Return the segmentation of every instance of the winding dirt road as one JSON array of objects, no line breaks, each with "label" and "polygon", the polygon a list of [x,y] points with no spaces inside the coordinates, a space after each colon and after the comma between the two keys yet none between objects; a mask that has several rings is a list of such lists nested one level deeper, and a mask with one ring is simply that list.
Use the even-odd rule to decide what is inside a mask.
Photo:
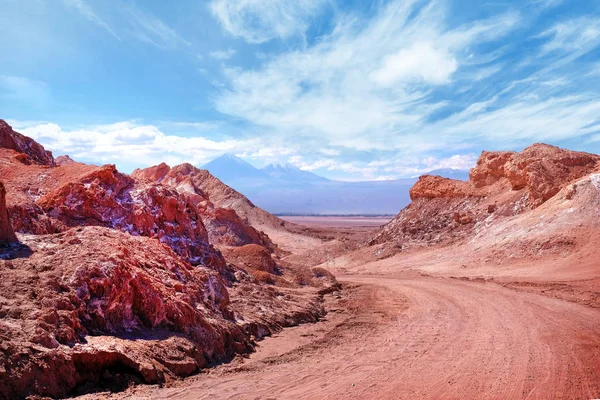
[{"label": "winding dirt road", "polygon": [[210,399],[386,399],[409,398],[449,399],[470,398],[509,399],[588,399],[600,397],[600,310],[537,294],[513,290],[494,283],[472,282],[413,274],[404,276],[365,276],[355,275],[340,277],[347,290],[326,300],[330,313],[326,321],[292,328],[264,341],[250,358],[219,367],[165,389],[135,388],[126,395],[131,398]]}]

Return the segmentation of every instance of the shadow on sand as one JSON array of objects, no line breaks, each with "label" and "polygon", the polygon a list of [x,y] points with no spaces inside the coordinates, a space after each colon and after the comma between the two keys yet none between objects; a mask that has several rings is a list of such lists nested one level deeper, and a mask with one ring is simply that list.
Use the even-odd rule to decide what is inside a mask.
[{"label": "shadow on sand", "polygon": [[0,243],[0,259],[5,260],[10,260],[22,258],[27,258],[33,254],[32,249],[28,246],[22,243]]}]

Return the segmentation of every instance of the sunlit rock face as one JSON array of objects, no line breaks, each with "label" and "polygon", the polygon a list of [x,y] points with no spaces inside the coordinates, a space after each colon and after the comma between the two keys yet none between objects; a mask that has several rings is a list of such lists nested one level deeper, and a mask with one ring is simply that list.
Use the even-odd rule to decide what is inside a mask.
[{"label": "sunlit rock face", "polygon": [[18,241],[16,236],[11,225],[8,213],[6,206],[6,190],[2,182],[0,182],[0,244],[4,244],[16,242]]},{"label": "sunlit rock face", "polygon": [[[587,214],[593,212],[594,200],[586,206],[580,200],[585,196],[593,196],[595,191],[583,191],[583,187],[590,187],[594,173],[600,166],[600,156],[567,150],[544,144],[535,144],[519,152],[483,152],[476,165],[470,172],[470,180],[466,182],[428,175],[422,176],[410,191],[412,203],[404,209],[371,240],[370,244],[396,243],[399,249],[439,243],[453,243],[482,235],[486,228],[502,219],[523,214],[523,225],[535,224],[526,213],[541,207],[551,200],[555,201],[546,208],[559,207],[560,199],[577,200],[583,206],[581,212]],[[574,187],[580,187],[578,196]]]}]

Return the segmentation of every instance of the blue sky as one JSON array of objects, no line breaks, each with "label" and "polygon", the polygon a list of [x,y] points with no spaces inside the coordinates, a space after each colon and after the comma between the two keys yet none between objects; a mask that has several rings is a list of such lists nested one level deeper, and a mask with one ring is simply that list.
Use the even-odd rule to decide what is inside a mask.
[{"label": "blue sky", "polygon": [[165,1],[97,0],[0,0],[0,49],[0,115],[20,131],[38,140],[57,155],[65,153],[85,162],[114,163],[124,171],[165,161],[170,164],[189,162],[200,165],[226,152],[235,154],[259,167],[272,162],[286,162],[330,178],[350,180],[392,179],[443,167],[470,168],[482,150],[519,149],[539,141],[585,151],[600,153],[600,2],[567,0],[495,1],[440,0],[436,1],[247,0]]}]

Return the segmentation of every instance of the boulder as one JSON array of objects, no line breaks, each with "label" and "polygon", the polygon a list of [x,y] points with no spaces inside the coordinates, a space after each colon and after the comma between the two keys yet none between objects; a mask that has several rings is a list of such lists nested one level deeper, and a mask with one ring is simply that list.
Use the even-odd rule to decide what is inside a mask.
[{"label": "boulder", "polygon": [[[203,219],[210,242],[217,246],[241,246],[249,244],[256,244],[274,250],[274,245],[267,235],[251,226],[248,221],[241,218],[234,208],[216,206],[212,201],[213,194],[218,198],[225,192],[234,191],[219,181],[220,185],[215,183],[216,179],[205,170],[201,170],[188,163],[181,164],[172,168],[163,163],[156,166],[134,171],[132,177],[139,180],[148,180],[152,182],[159,182],[176,190],[190,202],[202,211]],[[211,195],[204,189],[211,187]]]},{"label": "boulder", "polygon": [[50,166],[54,166],[55,162],[51,152],[44,149],[44,147],[32,139],[13,130],[11,126],[4,120],[0,119],[0,148],[5,148],[14,150],[27,155],[33,162],[44,165]]},{"label": "boulder", "polygon": [[235,264],[237,267],[248,270],[257,270],[273,274],[277,273],[277,267],[268,250],[260,245],[252,244],[248,244],[240,247],[231,247],[223,249],[223,253],[228,261]]},{"label": "boulder", "polygon": [[49,215],[68,226],[99,225],[114,228],[134,234],[155,238],[171,247],[175,252],[195,265],[208,265],[221,272],[226,264],[218,252],[214,250],[210,243],[199,210],[175,190],[159,183],[141,182],[117,171],[113,164],[96,168],[82,176],[77,176],[39,198],[36,203]]},{"label": "boulder", "polygon": [[6,206],[6,190],[2,182],[0,182],[0,244],[19,242],[15,234],[11,225],[8,213]]},{"label": "boulder", "polygon": [[470,183],[462,181],[445,178],[439,176],[423,175],[419,179],[410,190],[411,201],[422,198],[449,198],[466,197],[479,194],[472,188]]},{"label": "boulder", "polygon": [[513,190],[527,189],[533,206],[537,206],[548,200],[561,190],[565,185],[586,175],[593,171],[600,159],[597,155],[581,152],[572,151],[545,144],[535,144],[528,147],[519,153],[511,152],[483,152],[477,163],[476,167],[471,170],[470,179],[476,188],[481,188],[492,184],[503,178],[509,182]]},{"label": "boulder", "polygon": [[229,295],[221,277],[213,270],[186,262],[168,247],[146,237],[137,237],[105,227],[80,227],[58,234],[26,237],[23,242],[33,250],[29,257],[0,261],[0,378],[0,398],[22,398],[32,394],[55,397],[66,397],[77,387],[86,384],[108,384],[103,380],[115,374],[129,374],[133,382],[163,383],[167,376],[186,376],[211,363],[228,359],[237,353],[251,351],[251,343],[241,328],[233,322],[233,315],[229,308]]}]

